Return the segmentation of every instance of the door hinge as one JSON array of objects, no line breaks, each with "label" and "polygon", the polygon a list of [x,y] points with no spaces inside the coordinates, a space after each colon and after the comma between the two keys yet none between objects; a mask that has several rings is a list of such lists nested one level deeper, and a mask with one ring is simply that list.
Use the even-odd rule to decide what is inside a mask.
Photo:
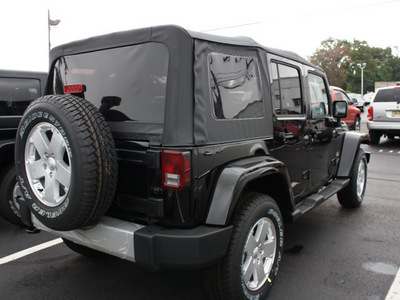
[{"label": "door hinge", "polygon": [[310,178],[310,170],[307,170],[303,172],[302,175],[302,179],[305,180]]}]

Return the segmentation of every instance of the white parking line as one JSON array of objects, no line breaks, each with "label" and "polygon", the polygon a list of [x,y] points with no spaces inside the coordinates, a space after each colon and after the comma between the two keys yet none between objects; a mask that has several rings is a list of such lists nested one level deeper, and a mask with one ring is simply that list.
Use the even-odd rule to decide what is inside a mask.
[{"label": "white parking line", "polygon": [[56,245],[62,243],[62,238],[57,238],[59,239],[52,240],[30,248],[23,250],[5,257],[1,258],[0,259],[0,265],[16,260],[23,257],[34,253],[42,250]]},{"label": "white parking line", "polygon": [[399,300],[400,298],[400,268],[391,287],[385,299],[386,300]]}]

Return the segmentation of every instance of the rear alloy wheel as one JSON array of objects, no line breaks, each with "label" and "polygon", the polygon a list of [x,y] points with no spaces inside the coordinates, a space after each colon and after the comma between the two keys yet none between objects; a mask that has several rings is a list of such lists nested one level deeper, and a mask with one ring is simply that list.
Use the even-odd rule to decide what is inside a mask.
[{"label": "rear alloy wheel", "polygon": [[117,164],[116,151],[110,129],[102,114],[88,101],[79,97],[68,95],[49,95],[37,99],[28,107],[21,120],[17,135],[15,152],[16,156],[16,165],[19,183],[26,202],[31,211],[39,221],[49,228],[62,231],[75,229],[93,225],[108,209],[113,199],[116,187],[117,177]]},{"label": "rear alloy wheel", "polygon": [[264,299],[267,295],[277,275],[279,267],[279,263],[282,259],[283,239],[283,223],[279,208],[273,199],[267,195],[254,193],[246,195],[242,200],[239,210],[236,215],[233,226],[234,226],[229,247],[226,255],[220,263],[207,271],[205,278],[206,287],[211,297],[218,299]]}]

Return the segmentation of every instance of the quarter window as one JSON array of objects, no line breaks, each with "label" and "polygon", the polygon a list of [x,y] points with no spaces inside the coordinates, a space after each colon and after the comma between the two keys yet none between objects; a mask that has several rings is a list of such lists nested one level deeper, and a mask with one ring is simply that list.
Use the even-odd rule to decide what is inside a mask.
[{"label": "quarter window", "polygon": [[237,119],[260,118],[264,116],[264,107],[260,88],[258,63],[256,59],[252,57],[237,56],[213,53],[209,55],[209,76],[214,113],[215,119]]}]

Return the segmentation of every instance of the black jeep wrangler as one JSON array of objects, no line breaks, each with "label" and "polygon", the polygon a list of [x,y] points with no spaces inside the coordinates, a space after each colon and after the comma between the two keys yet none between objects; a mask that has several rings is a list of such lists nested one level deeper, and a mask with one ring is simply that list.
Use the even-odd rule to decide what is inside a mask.
[{"label": "black jeep wrangler", "polygon": [[207,268],[206,281],[212,296],[224,299],[260,299],[265,297],[277,276],[284,240],[283,221],[292,221],[337,193],[339,201],[345,207],[358,207],[363,200],[366,186],[368,155],[359,146],[368,140],[368,136],[360,133],[341,131],[340,119],[347,115],[347,103],[338,101],[333,104],[325,74],[322,70],[293,53],[264,47],[247,38],[228,38],[193,32],[174,26],[162,26],[105,35],[63,45],[51,51],[51,63],[46,95],[34,101],[26,111],[18,129],[16,148],[16,162],[18,177],[24,196],[21,206],[24,222],[59,235],[72,250],[85,254],[100,251],[153,268]]},{"label": "black jeep wrangler", "polygon": [[18,199],[21,195],[19,188],[17,184],[14,157],[14,147],[16,134],[19,122],[25,110],[32,101],[43,95],[48,74],[40,72],[0,70],[0,216],[14,224],[19,225],[23,225],[20,218]]}]

